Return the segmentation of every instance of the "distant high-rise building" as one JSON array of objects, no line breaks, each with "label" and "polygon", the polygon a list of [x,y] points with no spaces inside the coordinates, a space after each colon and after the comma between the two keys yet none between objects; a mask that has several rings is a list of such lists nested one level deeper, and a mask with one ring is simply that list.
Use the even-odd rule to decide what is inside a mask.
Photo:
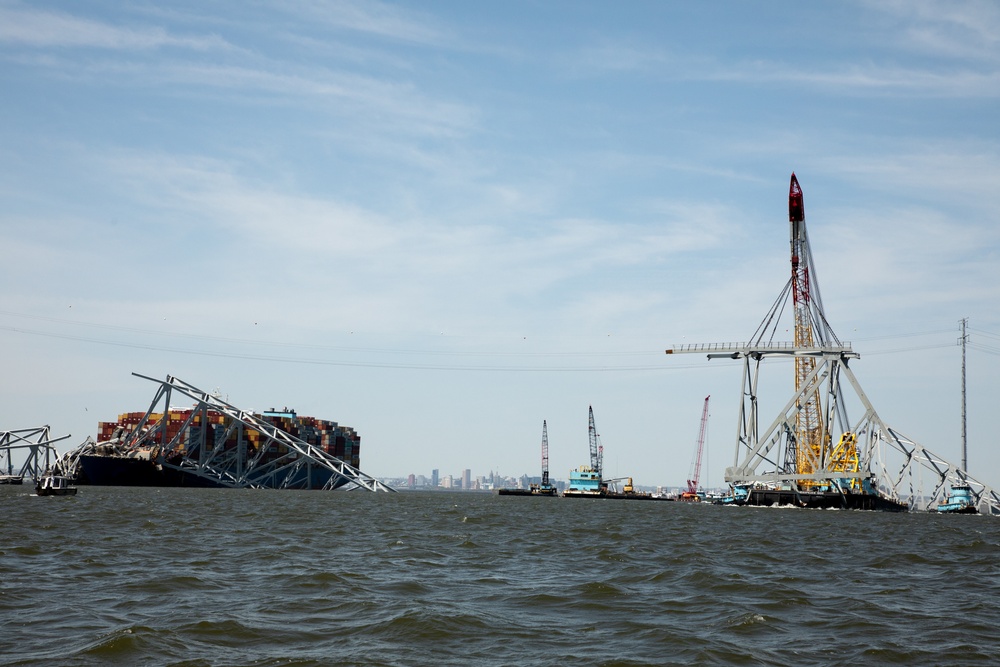
[{"label": "distant high-rise building", "polygon": [[439,469],[433,469],[431,479],[431,486],[436,488],[439,484]]},{"label": "distant high-rise building", "polygon": [[471,479],[471,469],[465,469],[463,473],[462,482],[462,486],[463,490],[469,490],[472,488]]},{"label": "distant high-rise building", "polygon": [[416,478],[415,476],[412,472],[408,477],[408,488],[412,489],[415,488],[416,484]]}]

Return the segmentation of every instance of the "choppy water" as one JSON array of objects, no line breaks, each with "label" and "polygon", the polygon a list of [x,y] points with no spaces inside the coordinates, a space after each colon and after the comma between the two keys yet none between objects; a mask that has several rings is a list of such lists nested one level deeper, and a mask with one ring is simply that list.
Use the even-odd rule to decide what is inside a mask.
[{"label": "choppy water", "polygon": [[1000,663],[1000,519],[974,516],[898,515],[860,512],[718,507],[682,504],[506,497],[467,493],[284,492],[83,487],[75,498],[37,498],[27,486],[0,488],[0,664],[11,665],[850,665],[862,664],[985,665]]}]

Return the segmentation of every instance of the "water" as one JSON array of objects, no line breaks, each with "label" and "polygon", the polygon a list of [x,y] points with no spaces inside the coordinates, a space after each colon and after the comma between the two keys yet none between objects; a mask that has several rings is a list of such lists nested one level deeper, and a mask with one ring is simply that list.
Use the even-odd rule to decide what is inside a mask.
[{"label": "water", "polygon": [[4,530],[0,539],[0,664],[7,665],[716,665],[997,664],[1000,654],[1000,518],[703,506],[678,503],[525,498],[466,493],[283,492],[82,487],[77,497],[39,498],[27,486],[0,488]]}]

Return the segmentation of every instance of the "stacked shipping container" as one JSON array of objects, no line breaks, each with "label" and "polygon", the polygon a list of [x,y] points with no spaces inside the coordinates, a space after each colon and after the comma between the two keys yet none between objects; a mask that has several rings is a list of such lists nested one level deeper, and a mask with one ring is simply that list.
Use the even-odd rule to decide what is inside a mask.
[{"label": "stacked shipping container", "polygon": [[[334,422],[296,414],[288,410],[280,412],[265,412],[255,417],[341,460],[357,469],[360,468],[360,437],[354,429]],[[225,437],[227,428],[225,416],[212,410],[197,412],[175,448],[179,452],[186,452],[188,442],[199,442],[202,427],[213,429],[208,440],[217,444],[218,439]],[[144,421],[145,412],[121,413],[116,422],[99,422],[98,442],[104,442],[112,439],[119,427],[128,433],[139,429],[151,427],[162,419],[163,413],[153,413]],[[256,429],[232,429],[224,444],[225,451],[240,447],[239,437],[242,432],[247,453],[255,453],[266,437]],[[183,409],[169,409],[166,425],[166,442],[172,442],[181,432],[181,428],[191,416],[192,408]],[[272,443],[268,452],[263,457],[264,461],[287,454],[285,446],[278,443]]]}]

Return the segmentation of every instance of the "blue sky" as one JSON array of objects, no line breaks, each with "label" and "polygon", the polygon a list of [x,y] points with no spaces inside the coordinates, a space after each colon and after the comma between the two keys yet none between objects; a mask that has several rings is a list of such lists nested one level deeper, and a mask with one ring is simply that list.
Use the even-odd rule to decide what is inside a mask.
[{"label": "blue sky", "polygon": [[[799,176],[828,321],[863,357],[852,366],[884,421],[948,460],[960,460],[960,318],[969,317],[969,469],[982,480],[1000,486],[1000,458],[992,425],[1000,355],[1000,7],[992,2],[504,2],[15,2],[0,0],[0,277],[0,429],[49,426],[77,443],[120,412],[146,409],[156,387],[131,375],[176,376],[245,408],[287,407],[354,426],[362,436],[362,468],[375,475],[537,472],[542,419],[548,420],[552,475],[561,478],[587,460],[587,407],[593,404],[609,474],[633,476],[638,484],[682,484],[690,472],[703,398],[713,395],[704,478],[717,485],[731,460],[741,380],[737,364],[662,354],[678,343],[747,340],[789,276],[787,194],[791,171]],[[792,392],[790,365],[772,396],[779,408]]]}]

